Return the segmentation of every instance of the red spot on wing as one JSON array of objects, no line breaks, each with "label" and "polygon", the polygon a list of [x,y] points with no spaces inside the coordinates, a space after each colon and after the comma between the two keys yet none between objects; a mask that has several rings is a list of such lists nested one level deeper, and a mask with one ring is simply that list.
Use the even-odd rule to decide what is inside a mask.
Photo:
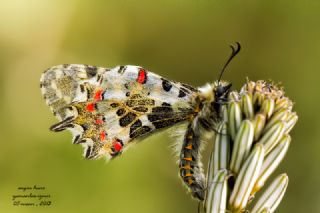
[{"label": "red spot on wing", "polygon": [[105,122],[101,119],[99,118],[95,120],[95,123],[99,125],[101,125]]},{"label": "red spot on wing", "polygon": [[94,95],[94,100],[98,101],[102,100],[102,91],[103,93],[102,89],[99,89],[99,91],[98,89]]},{"label": "red spot on wing", "polygon": [[95,110],[95,103],[88,103],[86,107],[87,111],[92,112]]},{"label": "red spot on wing", "polygon": [[100,140],[103,141],[105,140],[106,136],[106,132],[104,131],[103,130],[100,134]]},{"label": "red spot on wing", "polygon": [[146,83],[147,77],[147,73],[144,69],[140,68],[142,69],[139,69],[138,77],[137,78],[137,82],[141,84],[142,84]]},{"label": "red spot on wing", "polygon": [[114,146],[113,144],[114,149],[116,152],[120,152],[122,150],[123,144],[122,146],[121,142],[118,141],[114,142]]}]

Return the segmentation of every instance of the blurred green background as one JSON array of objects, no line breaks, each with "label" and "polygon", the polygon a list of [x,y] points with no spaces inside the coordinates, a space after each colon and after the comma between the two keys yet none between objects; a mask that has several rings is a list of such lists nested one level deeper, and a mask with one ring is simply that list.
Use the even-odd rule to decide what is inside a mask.
[{"label": "blurred green background", "polygon": [[[239,41],[244,48],[227,69],[223,79],[233,82],[234,89],[239,89],[247,77],[253,80],[268,79],[283,83],[288,96],[296,102],[295,108],[299,116],[299,121],[292,133],[293,140],[287,156],[276,173],[287,172],[290,179],[289,188],[277,212],[320,212],[320,172],[319,117],[317,111],[319,107],[320,73],[320,1],[236,1],[208,0],[163,0],[155,1],[121,0],[97,1],[71,0],[0,0],[0,132],[1,136],[0,163],[0,212],[34,213],[43,212],[156,212],[197,212],[197,202],[190,198],[177,175],[176,159],[170,147],[173,142],[166,132],[151,136],[111,163],[106,164],[104,160],[88,161],[82,158],[82,147],[71,145],[71,135],[67,132],[56,134],[49,132],[48,127],[56,121],[42,98],[39,87],[40,74],[48,67],[64,63],[79,63],[111,67],[128,64],[139,65],[168,78],[198,86],[216,79],[230,52],[229,44]],[[52,205],[48,207],[22,207],[13,206],[12,195],[19,193],[18,186],[33,186],[34,184],[46,187],[44,194],[51,194]]]}]

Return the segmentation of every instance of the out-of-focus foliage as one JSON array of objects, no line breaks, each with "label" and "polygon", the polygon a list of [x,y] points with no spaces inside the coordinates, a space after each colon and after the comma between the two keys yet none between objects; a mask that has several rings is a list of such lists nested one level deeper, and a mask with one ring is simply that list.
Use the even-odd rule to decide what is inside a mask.
[{"label": "out-of-focus foliage", "polygon": [[[56,121],[43,100],[39,88],[39,79],[42,71],[51,66],[64,63],[83,63],[111,67],[120,64],[140,65],[167,78],[198,86],[216,79],[221,68],[230,53],[229,44],[239,40],[243,47],[241,52],[227,69],[223,79],[233,82],[234,89],[239,89],[248,77],[253,80],[264,79],[282,83],[288,96],[296,102],[295,109],[299,116],[299,122],[292,132],[292,143],[286,158],[278,169],[277,175],[285,170],[290,178],[289,188],[277,212],[320,212],[319,155],[320,125],[318,111],[319,106],[320,50],[320,2],[316,0],[298,1],[275,1],[167,0],[155,1],[111,0],[105,1],[63,0],[1,0],[0,5],[0,141],[0,212],[20,213],[67,212],[197,212],[197,202],[190,198],[178,177],[178,168],[170,147],[173,142],[165,132],[149,137],[119,158],[107,164],[103,161],[86,161],[81,157],[82,148],[71,144],[71,135],[66,132],[55,134],[49,132],[48,127]],[[32,186],[43,185],[51,196],[52,205],[48,207],[18,207],[12,205],[12,195],[17,194],[19,186]]]}]

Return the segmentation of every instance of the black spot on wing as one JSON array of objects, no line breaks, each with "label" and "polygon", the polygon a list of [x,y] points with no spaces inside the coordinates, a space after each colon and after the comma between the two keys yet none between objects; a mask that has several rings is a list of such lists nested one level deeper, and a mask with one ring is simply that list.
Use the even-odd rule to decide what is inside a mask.
[{"label": "black spot on wing", "polygon": [[166,117],[167,119],[167,116],[159,114],[151,114],[147,115],[149,121],[152,122],[153,122],[165,119]]},{"label": "black spot on wing", "polygon": [[109,105],[113,108],[115,108],[119,106],[119,104],[117,103],[112,103]]},{"label": "black spot on wing", "polygon": [[79,138],[78,140],[73,143],[76,144],[86,143],[86,139]]},{"label": "black spot on wing", "polygon": [[152,122],[153,122],[170,118],[173,116],[173,109],[170,107],[156,107],[152,108],[152,113],[148,114],[147,116],[149,121]]},{"label": "black spot on wing", "polygon": [[163,106],[159,107],[156,107],[152,108],[152,113],[169,113],[173,112],[173,109],[169,106]]},{"label": "black spot on wing", "polygon": [[151,131],[152,129],[151,127],[147,126],[143,126],[139,128],[135,131],[131,133],[130,134],[130,138],[136,138],[145,134]]},{"label": "black spot on wing", "polygon": [[186,120],[187,118],[183,116],[180,117],[172,118],[173,117],[169,118],[160,120],[153,122],[152,122],[156,129],[158,129],[171,126],[179,122]]},{"label": "black spot on wing", "polygon": [[92,147],[91,146],[87,146],[87,148],[85,152],[85,158],[90,159],[91,157]]},{"label": "black spot on wing", "polygon": [[94,77],[97,73],[97,67],[96,66],[86,65],[85,68],[87,75],[89,78]]},{"label": "black spot on wing", "polygon": [[165,91],[168,92],[171,90],[172,86],[172,83],[171,85],[170,81],[167,80],[162,78],[161,81],[162,79],[162,86]]},{"label": "black spot on wing", "polygon": [[79,138],[80,140],[80,135],[76,135],[73,140],[73,144],[78,144]]},{"label": "black spot on wing", "polygon": [[125,66],[121,65],[119,68],[118,73],[123,74],[125,71]]},{"label": "black spot on wing", "polygon": [[82,124],[81,127],[82,127],[83,131],[87,131],[89,129],[89,125],[85,123],[86,124]]},{"label": "black spot on wing", "polygon": [[186,89],[185,87],[181,87],[180,90],[182,90],[184,93],[189,94],[190,94],[190,90]]},{"label": "black spot on wing", "polygon": [[184,92],[181,88],[180,88],[178,97],[181,98],[186,96],[185,90]]},{"label": "black spot on wing", "polygon": [[66,118],[60,122],[59,122],[55,124],[50,127],[50,130],[56,132],[62,131],[68,128],[74,128],[74,124],[71,122],[73,122],[75,117],[74,116],[70,116]]},{"label": "black spot on wing", "polygon": [[154,112],[153,110],[153,113],[147,115],[149,121],[152,122],[160,121],[166,119],[170,119],[173,115],[173,113],[168,113],[162,112],[164,113],[158,112]]},{"label": "black spot on wing", "polygon": [[182,86],[188,89],[193,92],[197,92],[199,91],[195,88],[187,84],[182,84]]},{"label": "black spot on wing", "polygon": [[162,106],[160,107],[156,107],[152,108],[152,112],[151,113],[147,115],[149,121],[152,122],[160,121],[165,120],[172,120],[176,119],[180,120],[181,117],[183,120],[186,119],[187,116],[192,113],[191,109],[185,108],[179,108],[179,110],[178,112],[174,112],[172,108],[169,106]]},{"label": "black spot on wing", "polygon": [[119,124],[121,127],[125,127],[129,125],[129,124],[133,122],[137,115],[131,112],[128,112],[126,115],[121,118],[120,117]]},{"label": "black spot on wing", "polygon": [[[94,144],[92,145],[87,145],[85,152],[85,158],[88,159],[92,159],[96,158],[99,154],[99,150],[101,149],[101,144],[98,144],[94,142]],[[83,139],[84,142],[86,142],[86,139]]]},{"label": "black spot on wing", "polygon": [[85,92],[85,88],[83,84],[78,85],[80,86],[80,90],[82,94],[83,93]]},{"label": "black spot on wing", "polygon": [[164,102],[163,101],[162,106],[165,106],[170,107],[172,105],[166,102]]},{"label": "black spot on wing", "polygon": [[103,80],[103,75],[99,74],[98,76],[97,74],[97,82],[99,82],[101,84]]},{"label": "black spot on wing", "polygon": [[172,110],[174,109],[169,106],[163,106],[159,107],[156,107],[152,108],[152,112],[151,113],[147,115],[149,121],[154,125],[156,129],[167,127],[175,124],[182,121],[187,120],[192,113],[192,109],[183,108],[179,108],[179,111],[175,112]]},{"label": "black spot on wing", "polygon": [[123,108],[119,108],[121,109],[118,109],[116,113],[118,116],[121,116],[127,111]]},{"label": "black spot on wing", "polygon": [[84,87],[87,93],[87,97],[88,101],[90,98],[90,90],[89,92],[88,87]]},{"label": "black spot on wing", "polygon": [[148,111],[148,108],[141,106],[137,106],[139,107],[135,107],[132,109],[138,112],[144,112],[144,113]]},{"label": "black spot on wing", "polygon": [[137,121],[130,126],[130,135],[135,131],[142,126],[142,123],[140,119],[137,120]]}]

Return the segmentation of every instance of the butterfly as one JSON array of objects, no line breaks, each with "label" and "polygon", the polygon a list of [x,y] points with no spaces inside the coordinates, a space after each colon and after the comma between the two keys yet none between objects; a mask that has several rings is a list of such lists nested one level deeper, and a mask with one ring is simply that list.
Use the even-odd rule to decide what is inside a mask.
[{"label": "butterfly", "polygon": [[80,144],[85,148],[84,157],[88,159],[95,159],[105,156],[109,159],[114,158],[124,152],[137,141],[157,131],[183,122],[186,127],[183,133],[179,159],[179,165],[180,175],[183,181],[190,190],[194,198],[204,200],[205,178],[200,160],[200,148],[202,139],[206,132],[216,132],[216,126],[221,120],[221,106],[226,103],[231,86],[229,82],[220,80],[225,67],[240,50],[240,46],[237,42],[237,48],[232,47],[232,54],[223,68],[218,81],[199,88],[195,88],[189,85],[169,80],[138,66],[129,65],[107,68],[78,64],[65,64],[51,67],[42,74],[40,81],[40,86],[44,99],[59,122],[51,126],[50,130],[56,132],[67,130],[72,132],[74,144]]}]

